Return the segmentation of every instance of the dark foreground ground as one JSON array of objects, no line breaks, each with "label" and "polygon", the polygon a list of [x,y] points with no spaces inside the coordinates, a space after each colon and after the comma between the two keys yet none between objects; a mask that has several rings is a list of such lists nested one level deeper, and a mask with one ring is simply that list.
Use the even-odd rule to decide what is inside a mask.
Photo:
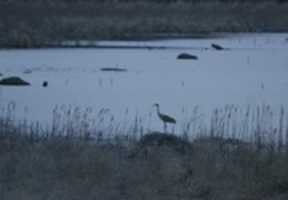
[{"label": "dark foreground ground", "polygon": [[160,0],[156,1],[146,0],[130,1],[132,0],[120,0],[116,1],[108,0],[81,0],[69,1],[61,0],[57,1],[53,0],[44,0],[40,1],[30,0],[25,1],[21,0],[15,1],[0,1],[0,47],[21,48],[53,46],[60,46],[62,41],[73,40],[71,41],[89,40],[146,39],[177,36],[196,37],[204,37],[217,32],[288,32],[288,5],[285,0],[267,0],[263,1],[255,0],[224,0],[220,1],[216,0],[193,0],[187,1]]},{"label": "dark foreground ground", "polygon": [[128,137],[115,137],[106,141],[102,136],[92,140],[86,137],[61,136],[52,134],[39,136],[31,132],[27,134],[18,134],[18,128],[5,129],[2,125],[0,137],[0,200],[13,200],[17,199],[28,200],[94,200],[98,199],[105,200],[221,200],[286,200],[288,196],[288,149],[286,144],[280,147],[273,145],[265,145],[260,142],[246,142],[236,139],[211,136],[199,137],[191,142],[182,137],[156,132],[151,133],[138,139],[132,139]]}]

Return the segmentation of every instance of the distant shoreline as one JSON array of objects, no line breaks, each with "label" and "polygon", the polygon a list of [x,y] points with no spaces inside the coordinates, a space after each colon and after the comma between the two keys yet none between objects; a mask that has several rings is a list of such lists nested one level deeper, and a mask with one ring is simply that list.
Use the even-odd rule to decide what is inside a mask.
[{"label": "distant shoreline", "polygon": [[85,40],[73,41],[64,41],[56,43],[46,44],[40,46],[28,47],[30,48],[25,47],[21,47],[10,45],[0,47],[0,50],[26,49],[54,49],[58,48],[65,49],[82,49],[80,48],[89,49],[136,49],[159,50],[172,50],[170,49],[177,50],[208,50],[210,46],[205,47],[193,46],[185,46],[187,45],[181,46],[165,45],[161,44],[157,45],[153,44],[153,42],[165,41],[178,40],[198,40],[215,39],[231,37],[239,38],[243,37],[269,37],[273,35],[283,35],[283,42],[288,42],[288,32],[274,32],[272,33],[215,33],[207,35],[176,35],[169,37],[172,35],[167,35],[157,36],[149,38],[140,38],[136,39],[136,38],[124,40],[109,40],[89,41]]},{"label": "distant shoreline", "polygon": [[112,40],[138,40],[192,37],[202,38],[209,37],[225,32],[230,33],[243,33],[288,32],[288,3],[279,4],[275,1],[263,2],[259,3],[253,2],[247,2],[243,3],[235,1],[228,3],[216,1],[199,2],[189,1],[166,3],[157,3],[149,1],[140,0],[136,2],[123,2],[121,1],[106,3],[96,0],[89,3],[67,3],[55,2],[51,5],[46,3],[18,3],[14,2],[6,4],[0,3],[0,48],[40,48],[47,47],[47,44],[58,43],[62,41],[75,41],[84,40],[89,41]]}]

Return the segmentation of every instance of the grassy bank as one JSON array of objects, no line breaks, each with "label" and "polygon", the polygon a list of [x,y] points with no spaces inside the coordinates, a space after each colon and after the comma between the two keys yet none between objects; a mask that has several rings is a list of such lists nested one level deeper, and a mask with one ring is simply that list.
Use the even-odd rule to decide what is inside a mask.
[{"label": "grassy bank", "polygon": [[57,46],[64,40],[104,40],[127,39],[148,39],[172,35],[183,36],[206,35],[217,32],[246,32],[287,31],[288,23],[287,10],[288,12],[288,4],[280,4],[276,1],[254,2],[246,2],[234,1],[230,2],[208,1],[183,1],[154,3],[153,1],[139,1],[135,2],[127,1],[77,1],[77,3],[66,3],[54,1],[41,1],[45,3],[36,3],[32,1],[24,3],[11,2],[7,4],[0,4],[0,47],[19,47],[23,48],[36,47],[42,47],[52,43]]},{"label": "grassy bank", "polygon": [[[38,124],[17,123],[10,116],[0,119],[0,198],[4,200],[24,199],[35,200],[98,199],[107,200],[118,199],[133,200],[144,199],[159,200],[163,199],[212,200],[283,200],[288,198],[288,144],[286,139],[288,134],[287,121],[287,113],[281,108],[279,120],[276,125],[272,122],[275,116],[270,107],[265,106],[261,108],[255,108],[255,112],[245,113],[244,118],[239,119],[240,123],[233,123],[235,119],[233,114],[236,110],[225,112],[216,109],[211,120],[211,127],[202,128],[201,133],[191,139],[191,135],[195,134],[192,130],[185,128],[186,132],[178,136],[156,132],[151,132],[138,137],[132,134],[127,134],[121,129],[112,137],[107,138],[110,128],[93,135],[81,131],[86,129],[83,124],[75,127],[66,124],[66,135],[55,130],[42,129]],[[249,127],[253,127],[253,137],[246,137],[232,133],[236,130],[248,131]],[[230,123],[232,129],[227,129]],[[72,124],[79,124],[73,120]]]}]

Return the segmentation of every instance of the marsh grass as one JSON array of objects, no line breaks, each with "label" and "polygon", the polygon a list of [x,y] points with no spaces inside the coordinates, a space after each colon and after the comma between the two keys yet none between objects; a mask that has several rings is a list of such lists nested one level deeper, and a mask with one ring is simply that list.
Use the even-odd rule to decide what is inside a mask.
[{"label": "marsh grass", "polygon": [[102,199],[188,199],[226,199],[230,200],[257,199],[286,199],[288,195],[288,120],[286,111],[282,106],[278,111],[267,105],[241,107],[234,105],[228,105],[223,108],[215,109],[209,123],[205,124],[201,121],[193,120],[184,123],[183,134],[175,135],[154,131],[144,134],[141,125],[141,118],[137,116],[133,122],[120,127],[109,113],[108,109],[102,109],[95,113],[99,118],[92,122],[90,115],[94,110],[90,108],[84,109],[68,106],[56,107],[53,112],[53,125],[49,128],[44,128],[40,123],[29,123],[25,121],[16,121],[15,116],[15,104],[11,103],[1,110],[0,131],[0,198],[4,200],[21,199]]}]

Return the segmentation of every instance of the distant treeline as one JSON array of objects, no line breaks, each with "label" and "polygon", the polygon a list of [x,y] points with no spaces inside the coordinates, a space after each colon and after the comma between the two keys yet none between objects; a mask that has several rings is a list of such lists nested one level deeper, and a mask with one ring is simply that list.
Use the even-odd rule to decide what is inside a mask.
[{"label": "distant treeline", "polygon": [[286,0],[203,0],[114,0],[5,0],[0,2],[0,47],[7,47],[18,48],[43,47],[51,44],[58,46],[64,41],[94,40],[133,39],[141,39],[154,38],[159,36],[179,35],[208,34],[216,32],[284,32],[288,31],[288,4],[279,4],[279,2],[286,2]]}]

